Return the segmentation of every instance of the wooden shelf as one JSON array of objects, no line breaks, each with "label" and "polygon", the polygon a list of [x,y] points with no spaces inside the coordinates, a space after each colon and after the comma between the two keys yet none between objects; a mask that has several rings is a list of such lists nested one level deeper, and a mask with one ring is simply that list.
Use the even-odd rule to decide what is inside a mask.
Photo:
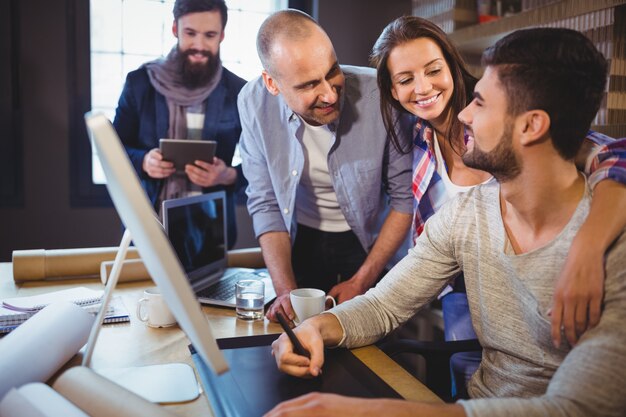
[{"label": "wooden shelf", "polygon": [[543,25],[592,12],[626,4],[626,0],[565,0],[560,2],[551,4],[538,8],[519,13],[512,16],[506,17],[487,23],[466,27],[450,33],[449,37],[452,41],[464,54],[480,55],[484,49],[492,45],[499,39],[511,32],[518,29]]},{"label": "wooden shelf", "polygon": [[626,137],[626,93],[626,58],[624,50],[626,35],[623,28],[626,27],[626,0],[563,0],[525,11],[487,23],[464,27],[448,34],[449,39],[455,44],[463,56],[472,74],[478,77],[482,75],[480,57],[485,49],[513,31],[526,28],[543,26],[576,28],[586,34],[610,62],[610,81],[607,87],[607,97],[593,123],[599,123],[591,128],[612,137]]},{"label": "wooden shelf", "polygon": [[613,124],[611,125],[592,125],[591,128],[593,130],[614,138],[626,138],[626,124]]}]

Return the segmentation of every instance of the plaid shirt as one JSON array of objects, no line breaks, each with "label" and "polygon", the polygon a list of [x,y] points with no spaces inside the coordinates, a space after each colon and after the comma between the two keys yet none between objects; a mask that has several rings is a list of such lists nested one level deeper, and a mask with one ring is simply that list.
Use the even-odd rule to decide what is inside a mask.
[{"label": "plaid shirt", "polygon": [[[416,134],[414,138],[412,187],[414,198],[413,236],[414,240],[422,233],[424,225],[428,218],[434,214],[435,209],[445,202],[437,200],[448,197],[444,194],[434,192],[437,183],[441,182],[441,177],[437,172],[437,163],[433,146],[433,140],[434,136],[432,127],[425,121],[418,118],[415,128]],[[585,165],[585,172],[588,176],[589,185],[593,188],[599,182],[605,179],[610,179],[626,185],[626,138],[617,140],[597,132],[589,131],[585,140],[592,142],[594,150],[590,154]]]}]

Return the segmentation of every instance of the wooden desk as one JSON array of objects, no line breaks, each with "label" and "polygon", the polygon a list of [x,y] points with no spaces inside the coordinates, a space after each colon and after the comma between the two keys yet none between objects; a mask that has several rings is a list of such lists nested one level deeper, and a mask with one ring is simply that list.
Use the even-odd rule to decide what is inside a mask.
[{"label": "wooden desk", "polygon": [[[189,342],[185,335],[178,326],[161,329],[150,328],[135,318],[136,301],[141,298],[143,290],[153,284],[148,281],[119,284],[113,295],[121,297],[131,316],[131,323],[106,324],[101,331],[95,347],[92,363],[93,368],[137,366],[175,362],[184,362],[193,366],[193,361],[187,347]],[[353,350],[354,354],[402,396],[409,400],[433,402],[442,402],[438,397],[375,346],[369,346]],[[204,306],[203,308],[216,338],[220,338],[282,332],[279,325],[268,321],[245,322],[236,319],[234,309]],[[65,288],[69,285],[80,285],[95,289],[103,289],[100,279],[86,280],[41,281],[24,283],[16,285],[12,277],[12,268],[10,263],[0,263],[0,299],[9,297],[33,295]],[[180,416],[213,416],[207,399],[204,394],[198,399],[189,403],[165,406],[173,413]],[[80,357],[75,357],[76,364],[80,363]]]}]

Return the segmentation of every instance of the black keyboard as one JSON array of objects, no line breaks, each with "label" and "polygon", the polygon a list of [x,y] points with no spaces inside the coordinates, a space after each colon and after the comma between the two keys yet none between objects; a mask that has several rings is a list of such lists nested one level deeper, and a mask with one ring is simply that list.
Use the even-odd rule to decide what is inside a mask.
[{"label": "black keyboard", "polygon": [[227,301],[231,299],[235,296],[235,285],[239,280],[246,279],[260,279],[259,275],[253,272],[239,271],[227,277],[224,277],[214,284],[198,292],[197,295],[203,298],[214,299],[223,301]]}]

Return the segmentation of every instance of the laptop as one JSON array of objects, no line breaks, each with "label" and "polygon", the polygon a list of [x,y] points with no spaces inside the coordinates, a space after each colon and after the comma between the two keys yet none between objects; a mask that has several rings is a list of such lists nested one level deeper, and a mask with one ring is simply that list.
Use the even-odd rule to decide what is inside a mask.
[{"label": "laptop", "polygon": [[192,288],[201,303],[220,306],[235,308],[235,283],[242,279],[259,279],[265,282],[265,305],[277,297],[267,269],[227,268],[227,224],[226,196],[224,190],[200,195],[163,201],[162,206],[163,226],[185,272]]}]

